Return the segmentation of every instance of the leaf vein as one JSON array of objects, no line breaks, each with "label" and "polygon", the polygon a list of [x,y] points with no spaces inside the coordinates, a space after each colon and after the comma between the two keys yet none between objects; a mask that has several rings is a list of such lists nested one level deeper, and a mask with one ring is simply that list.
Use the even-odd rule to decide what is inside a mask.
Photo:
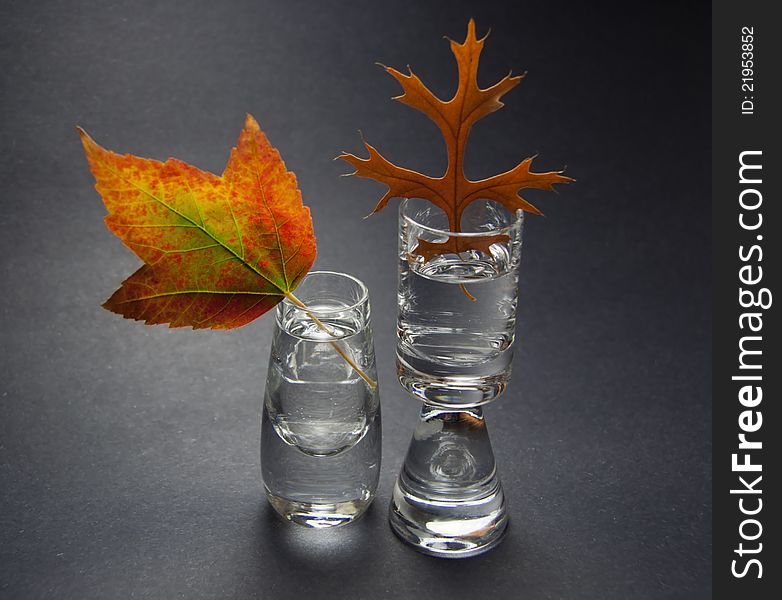
[{"label": "leaf vein", "polygon": [[238,294],[247,295],[270,296],[282,296],[282,293],[243,291],[239,292],[231,291],[214,290],[192,289],[180,290],[157,293],[147,296],[132,298],[117,302],[118,305],[127,304],[151,300],[171,296],[193,294],[229,294],[234,295]]},{"label": "leaf vein", "polygon": [[160,203],[163,206],[187,221],[197,228],[201,230],[216,242],[224,247],[238,258],[241,262],[245,266],[263,279],[282,292],[283,290],[275,283],[256,268],[245,260],[243,256],[239,256],[236,252],[221,240],[199,225],[191,219],[150,192],[129,179],[125,178],[122,174],[111,167],[110,165],[106,167],[117,176],[130,184],[141,192],[149,196]]}]

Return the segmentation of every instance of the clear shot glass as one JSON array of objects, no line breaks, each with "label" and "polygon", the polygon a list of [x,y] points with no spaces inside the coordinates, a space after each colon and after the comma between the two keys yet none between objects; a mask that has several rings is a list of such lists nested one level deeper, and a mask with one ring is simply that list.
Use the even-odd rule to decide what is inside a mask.
[{"label": "clear shot glass", "polygon": [[278,305],[276,325],[272,338],[261,425],[261,463],[265,493],[271,505],[286,520],[310,527],[329,527],[351,522],[366,510],[375,496],[381,460],[381,419],[379,393],[340,354],[335,346],[350,357],[365,374],[376,381],[376,366],[370,323],[370,306],[367,288],[358,279],[342,273],[319,271],[309,273],[294,292],[306,310],[286,299]]},{"label": "clear shot glass", "polygon": [[[446,214],[425,200],[410,199],[401,202],[399,220],[399,252],[397,366],[399,381],[407,391],[432,405],[454,408],[476,407],[489,402],[502,393],[510,379],[517,310],[519,267],[521,255],[523,212],[511,213],[498,203],[488,200],[470,203],[461,218],[461,232],[449,231]],[[449,242],[449,251],[432,255],[433,244]]]}]

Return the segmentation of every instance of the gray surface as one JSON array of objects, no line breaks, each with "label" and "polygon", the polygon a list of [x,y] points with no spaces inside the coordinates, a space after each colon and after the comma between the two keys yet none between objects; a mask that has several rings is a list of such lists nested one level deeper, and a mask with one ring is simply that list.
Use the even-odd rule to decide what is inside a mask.
[{"label": "gray surface", "polygon": [[[710,470],[709,5],[615,7],[605,3],[419,3],[249,2],[5,2],[0,9],[0,179],[2,183],[0,222],[2,372],[0,406],[0,598],[380,598],[707,598],[710,590]],[[306,532],[275,520],[261,495],[258,454],[259,413],[272,319],[268,317],[235,332],[215,333],[143,327],[99,309],[99,305],[138,263],[102,225],[103,212],[73,129],[77,122],[108,148],[161,158],[171,155],[220,173],[247,110],[255,115],[297,175],[319,236],[318,267],[351,271],[370,285],[384,409],[384,459],[378,499],[364,520],[335,532]],[[492,26],[480,77],[486,85],[513,68],[530,74],[500,112],[477,125],[468,158],[469,175],[486,175],[536,151],[540,169],[567,166],[578,182],[555,196],[535,195],[548,217],[527,223],[517,353],[512,387],[486,414],[510,504],[511,532],[502,546],[480,558],[454,563],[421,556],[396,541],[385,522],[390,491],[419,409],[393,381],[396,217],[393,209],[362,222],[382,190],[372,182],[339,179],[346,167],[330,160],[340,149],[359,150],[358,128],[393,160],[438,172],[446,160],[436,129],[422,115],[388,100],[398,86],[372,63],[409,64],[440,94],[452,89],[455,71],[443,34],[459,39],[471,14],[482,31]]]}]

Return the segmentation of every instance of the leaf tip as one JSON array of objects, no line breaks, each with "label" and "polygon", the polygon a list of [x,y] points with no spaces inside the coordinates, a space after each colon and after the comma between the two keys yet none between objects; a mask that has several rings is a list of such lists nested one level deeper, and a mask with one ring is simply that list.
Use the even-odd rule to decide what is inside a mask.
[{"label": "leaf tip", "polygon": [[122,312],[119,308],[115,302],[115,296],[121,291],[118,289],[107,299],[101,304],[101,308],[107,311],[121,316],[126,319],[132,318]]},{"label": "leaf tip", "polygon": [[476,33],[476,24],[475,19],[471,17],[468,22],[467,35],[464,43],[466,44],[471,42],[474,43],[481,43],[487,39],[491,31],[490,28],[482,38],[478,39]]},{"label": "leaf tip", "polygon": [[86,151],[89,147],[96,147],[97,144],[91,137],[82,127],[77,125],[75,128],[80,137],[80,139]]},{"label": "leaf tip", "polygon": [[253,115],[248,112],[245,115],[245,128],[260,129],[260,127],[257,121],[253,116]]},{"label": "leaf tip", "polygon": [[360,138],[363,145],[368,148],[370,147],[365,138],[362,130],[361,129],[357,130],[358,133]]}]

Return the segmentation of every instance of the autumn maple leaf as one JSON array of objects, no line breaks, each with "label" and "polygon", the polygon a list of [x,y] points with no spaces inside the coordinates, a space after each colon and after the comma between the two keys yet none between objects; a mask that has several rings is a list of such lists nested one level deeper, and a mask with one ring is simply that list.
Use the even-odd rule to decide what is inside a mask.
[{"label": "autumn maple leaf", "polygon": [[98,190],[109,212],[105,224],[145,263],[103,304],[106,309],[149,324],[168,323],[170,327],[229,329],[243,325],[262,315],[291,293],[313,265],[317,249],[310,212],[303,204],[294,173],[287,170],[278,152],[270,143],[250,114],[221,178],[171,157],[165,163],[131,155],[120,155],[100,147],[84,130],[78,129]]},{"label": "autumn maple leaf", "polygon": [[[396,165],[387,160],[372,145],[363,142],[370,156],[365,159],[345,152],[337,157],[349,163],[356,169],[351,175],[374,179],[387,185],[388,189],[374,208],[373,213],[382,210],[392,198],[424,198],[442,209],[448,217],[449,229],[454,232],[460,232],[462,214],[470,203],[480,199],[495,200],[513,213],[518,210],[541,214],[537,208],[518,194],[523,189],[554,190],[554,185],[574,181],[560,172],[531,173],[530,168],[534,157],[526,158],[507,172],[477,181],[470,180],[464,175],[463,166],[466,145],[471,127],[480,119],[500,109],[502,96],[515,87],[523,77],[509,75],[487,89],[481,89],[477,83],[478,61],[487,36],[477,40],[474,20],[470,19],[466,39],[461,44],[451,39],[450,46],[457,62],[459,82],[456,92],[450,100],[444,101],[431,92],[409,68],[407,74],[390,67],[383,67],[402,85],[403,93],[394,99],[422,112],[438,126],[445,140],[448,153],[448,163],[446,171],[442,177],[432,177]],[[463,251],[472,248],[485,251],[484,245],[492,241],[483,238],[481,247],[475,247],[475,241],[459,237],[451,237],[445,242],[439,244],[420,239],[417,253],[428,259],[437,254]]]}]

